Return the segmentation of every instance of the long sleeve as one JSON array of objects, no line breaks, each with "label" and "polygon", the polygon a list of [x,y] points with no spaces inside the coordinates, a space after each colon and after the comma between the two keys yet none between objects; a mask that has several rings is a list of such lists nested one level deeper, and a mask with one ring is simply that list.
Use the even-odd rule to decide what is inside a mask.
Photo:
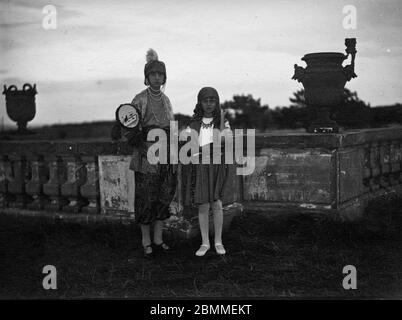
[{"label": "long sleeve", "polygon": [[112,140],[116,141],[121,139],[121,129],[120,125],[116,122],[115,122],[112,128],[110,135]]}]

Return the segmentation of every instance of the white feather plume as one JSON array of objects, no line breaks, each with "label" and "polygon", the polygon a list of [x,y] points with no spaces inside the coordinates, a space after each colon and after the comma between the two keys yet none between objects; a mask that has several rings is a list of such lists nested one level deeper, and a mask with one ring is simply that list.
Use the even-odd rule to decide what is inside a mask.
[{"label": "white feather plume", "polygon": [[149,62],[154,60],[158,60],[158,56],[156,51],[154,49],[150,48],[147,52],[146,56],[146,60],[148,64]]}]

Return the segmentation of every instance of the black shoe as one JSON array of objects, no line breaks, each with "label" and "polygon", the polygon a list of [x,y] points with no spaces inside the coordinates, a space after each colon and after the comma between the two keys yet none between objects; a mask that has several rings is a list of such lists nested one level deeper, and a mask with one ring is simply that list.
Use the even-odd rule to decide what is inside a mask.
[{"label": "black shoe", "polygon": [[146,245],[148,246],[143,246],[144,253],[144,257],[149,258],[153,256],[153,250],[151,245]]},{"label": "black shoe", "polygon": [[168,253],[172,251],[171,247],[166,244],[167,243],[162,242],[161,244],[154,244],[156,250],[158,250],[160,252]]}]

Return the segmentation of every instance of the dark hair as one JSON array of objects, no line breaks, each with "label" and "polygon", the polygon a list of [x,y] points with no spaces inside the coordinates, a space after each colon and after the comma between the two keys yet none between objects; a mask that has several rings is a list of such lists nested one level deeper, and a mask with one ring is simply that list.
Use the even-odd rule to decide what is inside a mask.
[{"label": "dark hair", "polygon": [[[213,121],[214,128],[220,128],[221,112],[221,108],[220,104],[219,99],[217,99],[215,104],[215,108],[213,112]],[[197,103],[194,110],[193,111],[194,113],[191,119],[191,121],[201,121],[204,114],[201,102],[197,102]]]}]

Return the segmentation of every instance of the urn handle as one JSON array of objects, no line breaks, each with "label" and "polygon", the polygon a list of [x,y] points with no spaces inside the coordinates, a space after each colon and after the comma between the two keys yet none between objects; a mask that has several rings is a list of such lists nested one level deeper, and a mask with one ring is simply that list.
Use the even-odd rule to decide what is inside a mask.
[{"label": "urn handle", "polygon": [[4,88],[3,93],[4,94],[5,94],[11,91],[17,91],[17,87],[14,85],[12,85],[7,88],[5,84],[3,87]]},{"label": "urn handle", "polygon": [[298,64],[294,64],[294,74],[292,78],[293,80],[297,80],[298,82],[302,82],[305,76],[305,68],[302,67],[297,65]]},{"label": "urn handle", "polygon": [[[26,83],[23,86],[23,91],[34,91],[32,92],[37,93],[36,89],[36,85],[35,83],[33,87],[30,85],[32,84]],[[27,88],[29,89],[26,89]]]},{"label": "urn handle", "polygon": [[345,58],[346,60],[350,54],[351,56],[351,63],[343,68],[343,70],[346,80],[349,81],[353,78],[357,77],[357,76],[354,71],[355,63],[355,56],[357,52],[356,47],[356,38],[346,38],[345,41],[346,48],[345,51],[346,53]]},{"label": "urn handle", "polygon": [[[28,83],[25,83],[23,86],[23,91],[32,90],[32,86]],[[29,87],[28,88],[28,89],[25,88]]]}]

